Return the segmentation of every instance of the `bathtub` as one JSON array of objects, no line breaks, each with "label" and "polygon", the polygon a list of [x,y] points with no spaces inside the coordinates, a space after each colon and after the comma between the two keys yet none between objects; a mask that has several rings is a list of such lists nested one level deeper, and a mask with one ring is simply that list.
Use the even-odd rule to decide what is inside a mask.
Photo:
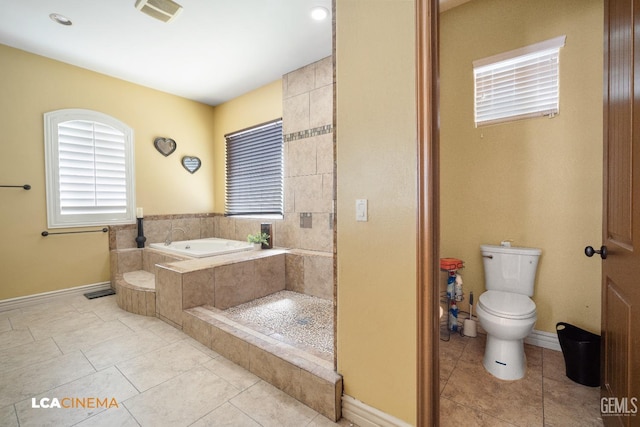
[{"label": "bathtub", "polygon": [[183,241],[178,241],[172,242],[169,246],[162,243],[153,243],[149,245],[150,248],[172,253],[193,257],[200,258],[250,250],[254,249],[253,244],[247,242],[217,238],[208,238],[204,239]]}]

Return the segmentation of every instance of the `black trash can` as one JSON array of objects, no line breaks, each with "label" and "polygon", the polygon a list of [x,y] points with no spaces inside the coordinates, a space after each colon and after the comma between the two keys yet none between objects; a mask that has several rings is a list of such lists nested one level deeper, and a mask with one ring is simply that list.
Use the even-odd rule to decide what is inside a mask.
[{"label": "black trash can", "polygon": [[566,375],[572,380],[586,386],[596,387],[600,385],[600,336],[587,331],[567,323],[558,322],[556,328],[565,361]]}]

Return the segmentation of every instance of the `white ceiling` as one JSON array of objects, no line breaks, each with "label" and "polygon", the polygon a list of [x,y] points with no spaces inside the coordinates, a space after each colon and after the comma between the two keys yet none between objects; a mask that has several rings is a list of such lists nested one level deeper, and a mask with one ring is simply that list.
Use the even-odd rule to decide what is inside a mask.
[{"label": "white ceiling", "polygon": [[[332,51],[332,31],[331,16],[321,23],[310,18],[310,8],[319,5],[331,10],[331,0],[176,0],[184,9],[174,21],[167,23],[154,19],[134,8],[135,0],[0,0],[0,44],[6,45],[211,105],[215,105],[279,79],[282,75],[330,55]],[[62,26],[48,18],[51,13],[63,14],[73,22],[73,26]]]},{"label": "white ceiling", "polygon": [[[135,0],[0,0],[0,43],[104,74],[211,105],[216,105],[274,81],[289,72],[332,54],[332,18],[319,22],[311,19],[310,10],[315,6],[322,6],[331,11],[331,0],[176,0],[184,9],[174,21],[167,23],[154,19],[134,8]],[[73,22],[73,26],[62,26],[48,18],[51,13],[63,14]],[[439,0],[443,11],[470,0]]]}]

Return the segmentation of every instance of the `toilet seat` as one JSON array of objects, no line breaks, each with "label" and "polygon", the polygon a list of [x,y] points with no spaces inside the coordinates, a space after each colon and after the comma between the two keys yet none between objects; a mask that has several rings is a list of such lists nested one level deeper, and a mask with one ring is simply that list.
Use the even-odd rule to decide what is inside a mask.
[{"label": "toilet seat", "polygon": [[525,319],[530,318],[536,315],[536,305],[528,296],[504,291],[489,290],[480,295],[478,301],[478,305],[488,313],[498,317],[509,319]]}]

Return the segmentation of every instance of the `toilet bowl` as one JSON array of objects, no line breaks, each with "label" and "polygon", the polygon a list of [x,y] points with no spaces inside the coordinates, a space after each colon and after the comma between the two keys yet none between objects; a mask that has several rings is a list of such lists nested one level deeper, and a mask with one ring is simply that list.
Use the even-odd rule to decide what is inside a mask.
[{"label": "toilet bowl", "polygon": [[524,338],[530,334],[537,320],[536,307],[534,302],[528,297],[524,295],[507,292],[491,290],[484,293],[480,296],[476,311],[480,324],[487,334],[486,346],[483,361],[483,365],[487,371],[499,379],[508,380],[515,380],[523,378],[526,373],[526,361],[523,342]]},{"label": "toilet bowl", "polygon": [[477,299],[476,312],[481,326],[487,334],[483,365],[487,371],[499,379],[508,380],[522,379],[526,373],[526,359],[524,351],[524,338],[530,334],[537,320],[536,305],[530,298],[533,294],[536,272],[541,249],[505,246],[481,245],[481,250],[485,275],[485,286],[487,290]]}]

